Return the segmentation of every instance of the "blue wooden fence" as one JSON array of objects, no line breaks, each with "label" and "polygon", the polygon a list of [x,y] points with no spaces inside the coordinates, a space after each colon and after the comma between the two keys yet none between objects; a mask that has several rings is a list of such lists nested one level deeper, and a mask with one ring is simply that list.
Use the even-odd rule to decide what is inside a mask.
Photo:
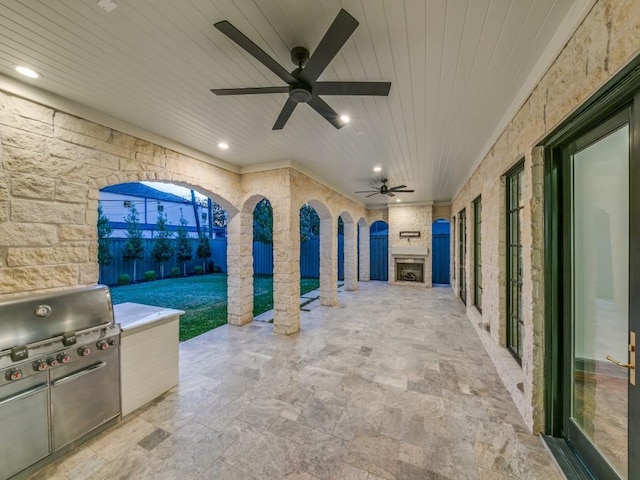
[{"label": "blue wooden fence", "polygon": [[388,235],[375,236],[371,235],[370,238],[370,280],[379,280],[388,281]]},{"label": "blue wooden fence", "polygon": [[449,232],[445,234],[437,234],[433,235],[432,262],[432,283],[437,284],[450,284],[450,237]]},{"label": "blue wooden fence", "polygon": [[[144,280],[144,271],[155,270],[159,279],[160,273],[160,264],[153,260],[151,254],[153,246],[153,239],[144,239],[145,248],[144,259],[137,261],[136,274],[137,279],[133,279],[133,262],[127,262],[123,260],[122,256],[126,239],[111,239],[111,251],[113,258],[111,265],[100,267],[100,284],[115,285],[120,274],[129,274],[133,282]],[[314,237],[301,243],[300,254],[300,260],[301,278],[319,278],[319,237]],[[273,245],[261,242],[253,242],[254,273],[261,275],[273,275]],[[227,273],[227,261],[226,256],[227,240],[225,236],[209,240],[212,252],[212,256],[207,263],[207,270],[211,272],[214,267],[218,271]],[[192,274],[195,266],[202,266],[204,262],[196,256],[197,240],[191,238],[193,259],[185,263],[187,274]],[[343,281],[344,247],[344,235],[338,235],[338,279]],[[179,267],[182,276],[183,268],[174,256],[170,261],[166,262],[164,267],[165,277],[170,277],[171,267]],[[172,240],[175,250],[176,240]]]},{"label": "blue wooden fence", "polygon": [[[111,253],[113,257],[112,263],[107,266],[100,267],[99,276],[100,283],[110,285],[116,284],[118,276],[122,274],[129,274],[132,281],[139,281],[144,280],[144,271],[155,270],[158,278],[160,277],[160,264],[154,261],[151,254],[154,240],[150,239],[144,239],[144,258],[137,261],[136,272],[136,279],[133,278],[133,261],[125,261],[122,257],[126,240],[122,238],[111,239]],[[208,272],[214,269],[225,273],[227,269],[226,258],[226,238],[209,239],[213,256],[206,263]],[[197,257],[196,251],[198,239],[189,239],[192,246],[192,259],[186,263],[187,274],[192,274],[195,266],[203,266],[203,261]],[[179,267],[182,275],[183,267],[174,256],[171,260],[165,263],[164,270],[165,277],[170,277],[171,267]],[[174,252],[177,245],[177,240],[173,239]]]}]

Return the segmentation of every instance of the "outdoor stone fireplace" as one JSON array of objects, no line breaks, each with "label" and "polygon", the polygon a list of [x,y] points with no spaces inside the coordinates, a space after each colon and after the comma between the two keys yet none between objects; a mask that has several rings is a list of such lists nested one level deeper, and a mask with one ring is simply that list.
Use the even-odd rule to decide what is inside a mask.
[{"label": "outdoor stone fireplace", "polygon": [[395,257],[395,263],[396,281],[403,281],[424,283],[424,266],[425,262],[424,258],[411,258]]}]

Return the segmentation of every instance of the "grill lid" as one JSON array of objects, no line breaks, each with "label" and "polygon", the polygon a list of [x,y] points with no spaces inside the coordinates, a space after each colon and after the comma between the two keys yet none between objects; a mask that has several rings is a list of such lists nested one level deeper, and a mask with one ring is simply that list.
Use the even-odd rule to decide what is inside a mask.
[{"label": "grill lid", "polygon": [[18,345],[25,345],[40,341],[69,332],[73,332],[101,325],[114,323],[113,310],[109,289],[102,285],[84,287],[52,293],[32,295],[0,302],[0,350],[5,350]]}]

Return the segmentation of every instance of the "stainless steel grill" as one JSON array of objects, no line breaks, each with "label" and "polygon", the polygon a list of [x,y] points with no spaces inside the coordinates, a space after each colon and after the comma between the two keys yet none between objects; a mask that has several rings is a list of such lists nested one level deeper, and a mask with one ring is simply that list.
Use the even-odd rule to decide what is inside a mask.
[{"label": "stainless steel grill", "polygon": [[40,465],[119,418],[120,414],[120,375],[119,358],[120,328],[114,322],[111,298],[107,287],[95,285],[52,294],[28,296],[0,303],[0,479],[21,478]]}]

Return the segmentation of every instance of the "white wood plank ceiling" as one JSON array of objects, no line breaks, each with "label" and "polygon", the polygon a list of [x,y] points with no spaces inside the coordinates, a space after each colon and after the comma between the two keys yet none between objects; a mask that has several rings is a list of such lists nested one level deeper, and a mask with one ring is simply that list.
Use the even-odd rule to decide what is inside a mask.
[{"label": "white wood plank ceiling", "polygon": [[[0,0],[0,73],[31,84],[240,167],[286,160],[294,161],[335,188],[373,206],[400,198],[405,202],[449,201],[461,186],[509,113],[527,94],[527,84],[544,72],[544,55],[553,54],[552,38],[565,37],[588,8],[589,0],[114,0],[118,7],[109,13],[97,5],[97,0]],[[217,21],[228,20],[287,69],[293,71],[289,49],[300,44],[312,52],[341,8],[345,9],[361,23],[319,80],[391,81],[389,97],[323,97],[337,112],[349,114],[353,122],[338,131],[306,105],[299,105],[282,131],[270,130],[288,95],[214,96],[209,89],[284,85],[281,80],[212,26]],[[391,186],[403,183],[416,191],[391,198],[377,195],[368,199],[352,192],[367,189],[385,176]],[[16,65],[27,65],[41,74],[38,80],[26,80],[13,70]],[[217,147],[221,140],[231,145],[225,152]],[[379,175],[372,172],[376,164],[384,169]]]}]

